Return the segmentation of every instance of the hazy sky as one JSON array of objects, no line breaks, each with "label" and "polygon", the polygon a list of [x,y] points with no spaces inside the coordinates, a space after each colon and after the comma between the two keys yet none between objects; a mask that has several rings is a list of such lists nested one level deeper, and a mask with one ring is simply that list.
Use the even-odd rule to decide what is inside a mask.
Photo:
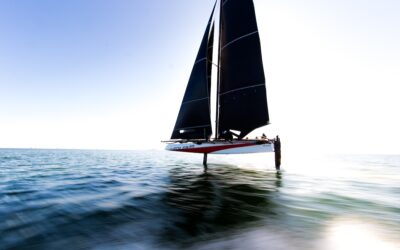
[{"label": "hazy sky", "polygon": [[[131,149],[161,148],[160,140],[170,137],[186,85],[214,0],[66,0],[62,1],[44,0],[0,0],[0,147]],[[261,39],[269,102],[271,125],[259,130],[271,137],[278,133],[288,149],[302,152],[325,151],[356,153],[400,153],[400,120],[399,116],[400,100],[400,2],[396,0],[302,0],[254,0]]]}]

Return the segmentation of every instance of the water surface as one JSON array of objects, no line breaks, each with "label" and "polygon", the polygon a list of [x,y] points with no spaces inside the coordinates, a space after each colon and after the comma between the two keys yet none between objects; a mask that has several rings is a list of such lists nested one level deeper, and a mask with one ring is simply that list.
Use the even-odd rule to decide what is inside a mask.
[{"label": "water surface", "polygon": [[159,151],[112,151],[0,149],[0,249],[286,249],[400,249],[400,156],[335,156],[309,159],[286,156],[282,171],[278,173],[273,169],[273,158],[269,155],[233,157],[210,156],[208,171],[203,172],[201,155],[183,154]]}]

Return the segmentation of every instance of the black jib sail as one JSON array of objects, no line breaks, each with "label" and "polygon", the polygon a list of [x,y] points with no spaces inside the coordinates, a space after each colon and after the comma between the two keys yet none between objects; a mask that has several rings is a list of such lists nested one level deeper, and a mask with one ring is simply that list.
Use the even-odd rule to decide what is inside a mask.
[{"label": "black jib sail", "polygon": [[264,73],[261,53],[260,40],[256,20],[254,6],[252,0],[226,0],[221,3],[220,57],[219,99],[218,132],[220,136],[224,131],[231,130],[241,131],[239,137],[241,139],[253,130],[257,128],[268,124],[269,120]]},{"label": "black jib sail", "polygon": [[188,83],[180,109],[175,125],[171,138],[172,139],[208,139],[212,133],[210,113],[210,100],[211,68],[212,55],[210,47],[212,47],[214,26],[212,20],[214,10],[213,10],[207,26],[197,55]]}]

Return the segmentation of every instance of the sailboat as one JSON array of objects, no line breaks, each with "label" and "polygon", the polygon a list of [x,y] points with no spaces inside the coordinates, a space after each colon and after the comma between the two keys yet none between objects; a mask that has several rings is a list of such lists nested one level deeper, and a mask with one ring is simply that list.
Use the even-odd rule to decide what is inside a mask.
[{"label": "sailboat", "polygon": [[[250,139],[246,137],[250,132],[258,128],[269,124],[269,118],[264,71],[263,66],[260,42],[253,1],[249,0],[219,0],[219,31],[218,42],[214,43],[214,34],[216,2],[211,13],[187,86],[170,140],[166,142],[166,150],[182,152],[204,153],[203,165],[207,164],[207,154],[233,154],[267,152],[275,152],[276,166],[280,165],[280,140],[278,136],[273,139],[262,138]],[[212,78],[211,73],[217,71],[216,90],[216,104],[211,103]],[[211,70],[214,65],[212,60],[214,49],[218,50],[218,57],[217,70]],[[216,110],[214,135],[212,130],[211,111],[214,106]]]}]

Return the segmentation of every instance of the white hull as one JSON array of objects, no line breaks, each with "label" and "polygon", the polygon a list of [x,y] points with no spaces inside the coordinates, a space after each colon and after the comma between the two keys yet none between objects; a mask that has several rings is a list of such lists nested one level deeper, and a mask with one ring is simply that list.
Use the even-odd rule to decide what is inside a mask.
[{"label": "white hull", "polygon": [[222,141],[200,142],[181,142],[167,143],[166,150],[181,152],[199,153],[220,154],[242,154],[253,153],[274,152],[274,145],[273,141],[257,140],[236,140],[232,141]]}]

